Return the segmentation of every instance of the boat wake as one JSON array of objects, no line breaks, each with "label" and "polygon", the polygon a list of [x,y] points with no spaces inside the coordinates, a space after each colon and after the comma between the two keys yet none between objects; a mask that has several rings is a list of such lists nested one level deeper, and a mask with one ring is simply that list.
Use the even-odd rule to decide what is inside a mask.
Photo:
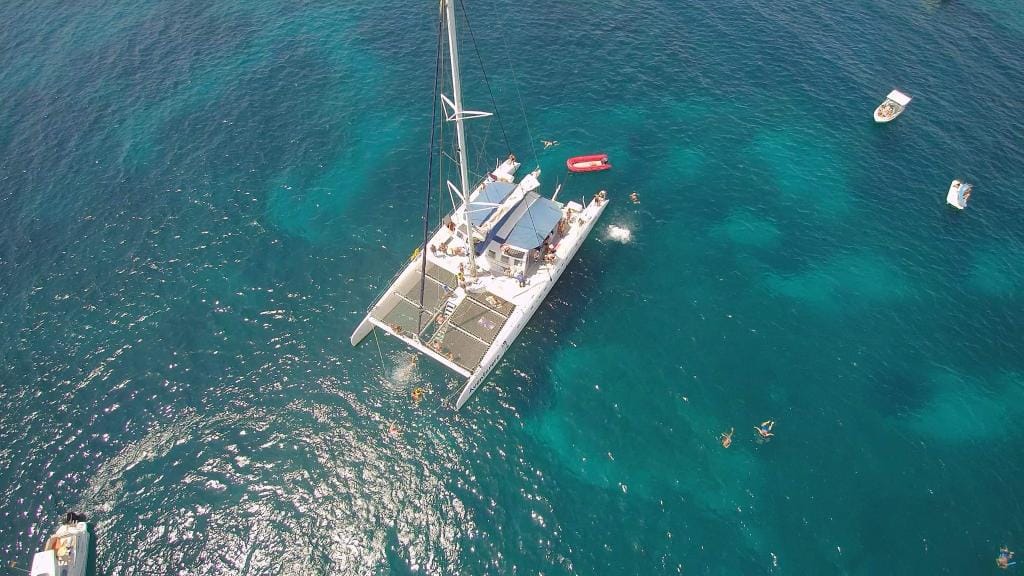
[{"label": "boat wake", "polygon": [[622,227],[615,225],[609,225],[607,228],[607,238],[625,244],[631,242],[631,231],[627,228]]}]

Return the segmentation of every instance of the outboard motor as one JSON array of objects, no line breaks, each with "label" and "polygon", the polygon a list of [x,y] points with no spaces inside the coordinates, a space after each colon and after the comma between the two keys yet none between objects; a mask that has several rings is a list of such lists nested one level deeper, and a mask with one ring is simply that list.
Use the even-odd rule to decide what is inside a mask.
[{"label": "outboard motor", "polygon": [[67,512],[65,517],[64,524],[73,525],[79,522],[83,522],[87,521],[84,515],[80,515],[74,512],[71,511]]}]

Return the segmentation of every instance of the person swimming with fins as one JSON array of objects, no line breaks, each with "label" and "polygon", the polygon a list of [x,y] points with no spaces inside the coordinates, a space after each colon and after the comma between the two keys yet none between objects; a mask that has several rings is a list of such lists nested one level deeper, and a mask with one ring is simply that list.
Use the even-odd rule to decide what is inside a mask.
[{"label": "person swimming with fins", "polygon": [[996,560],[997,566],[1001,569],[1007,569],[1011,566],[1015,565],[1018,562],[1010,562],[1014,556],[1014,552],[1009,550],[1007,546],[1001,546],[999,555]]}]

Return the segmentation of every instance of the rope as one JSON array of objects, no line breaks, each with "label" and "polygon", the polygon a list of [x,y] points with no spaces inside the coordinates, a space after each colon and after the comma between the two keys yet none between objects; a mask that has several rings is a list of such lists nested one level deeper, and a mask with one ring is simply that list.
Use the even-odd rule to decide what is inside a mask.
[{"label": "rope", "polygon": [[442,405],[452,405],[452,400],[462,393],[462,388],[459,388],[447,395],[442,398]]},{"label": "rope", "polygon": [[[434,141],[437,121],[438,95],[437,97],[442,55],[442,20],[439,15],[437,31],[436,55],[433,86],[432,107],[432,117],[430,137],[428,144],[428,171],[426,181],[425,203],[423,217],[423,246],[421,260],[421,272],[419,302],[419,307],[422,311],[425,297],[427,254],[427,244],[429,239],[430,221],[429,223],[431,197],[430,190],[433,175]],[[423,314],[418,314],[417,335],[422,329]]]},{"label": "rope", "polygon": [[384,375],[386,369],[379,341],[377,334],[377,329],[375,325],[372,330],[374,335],[381,363],[381,370],[382,378],[386,383],[387,379]]},{"label": "rope", "polygon": [[[444,158],[450,158],[445,149],[445,134],[446,122],[442,121],[438,124],[437,145],[437,150],[439,156],[437,178],[438,176],[437,191],[437,226],[440,227],[446,214],[454,210],[455,206],[454,200],[452,201],[451,210],[446,211],[443,207],[443,191],[448,188],[444,185],[446,177]],[[440,81],[440,90],[443,94],[447,89],[447,76],[445,66],[445,62],[442,57],[438,64],[441,70]],[[449,197],[451,197],[450,190]]]},{"label": "rope", "polygon": [[506,55],[509,62],[509,68],[513,77],[513,85],[516,91],[517,96],[523,116],[523,120],[526,127],[531,148],[532,153],[536,164],[539,165],[539,158],[537,154],[536,148],[532,132],[530,128],[526,112],[525,105],[521,96],[521,93],[518,87],[518,82],[514,67],[512,65],[511,53],[507,42],[507,38],[504,35],[502,36],[506,51]]},{"label": "rope", "polygon": [[463,13],[473,46],[479,62],[482,74],[494,111],[494,115],[498,120],[506,146],[508,154],[512,154],[511,146],[495,101],[478,46],[469,19],[463,0],[458,0]]}]

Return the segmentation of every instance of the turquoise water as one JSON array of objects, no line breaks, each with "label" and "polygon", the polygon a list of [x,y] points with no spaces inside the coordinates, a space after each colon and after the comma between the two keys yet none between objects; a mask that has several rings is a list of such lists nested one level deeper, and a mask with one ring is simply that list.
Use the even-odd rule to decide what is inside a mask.
[{"label": "turquoise water", "polygon": [[[1018,2],[990,0],[832,3],[813,0],[573,4],[470,2],[468,9],[511,145],[528,166],[541,165],[547,192],[563,179],[566,156],[600,150],[612,155],[613,171],[569,178],[565,197],[608,189],[613,203],[558,287],[467,409],[455,415],[440,402],[458,387],[452,376],[387,340],[351,348],[347,337],[368,305],[418,242],[433,68],[434,3],[117,2],[91,6],[43,0],[9,5],[0,43],[0,558],[25,564],[65,509],[81,510],[93,519],[101,574],[988,574],[1000,544],[1024,549],[1023,453],[1024,381],[1024,70],[1024,14]],[[472,125],[476,170],[506,153],[495,121]],[[906,114],[888,126],[873,125],[870,112],[893,86],[915,96]],[[469,43],[464,52],[469,107],[490,109]],[[961,214],[943,205],[954,176],[976,183],[972,205]],[[774,417],[776,438],[758,445],[752,425]],[[632,242],[615,242],[604,230],[612,224],[631,229]],[[737,436],[727,451],[717,437],[732,426]],[[415,385],[430,391],[418,406],[408,396]],[[561,141],[544,152],[540,138]]]}]

